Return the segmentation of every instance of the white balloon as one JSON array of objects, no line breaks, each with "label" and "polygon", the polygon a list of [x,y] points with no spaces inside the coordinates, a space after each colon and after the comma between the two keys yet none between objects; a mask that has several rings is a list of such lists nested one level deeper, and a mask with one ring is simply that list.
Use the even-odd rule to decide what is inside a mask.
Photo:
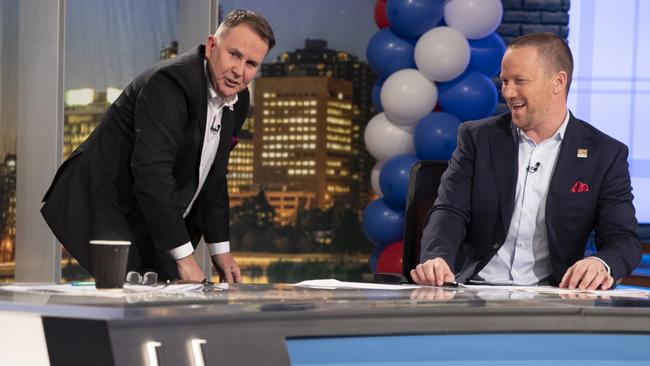
[{"label": "white balloon", "polygon": [[424,116],[431,112],[437,103],[438,94],[436,85],[425,77],[422,73],[415,69],[404,69],[394,73],[385,80],[380,93],[381,104],[388,119],[396,125],[412,127]]},{"label": "white balloon", "polygon": [[377,161],[373,168],[371,172],[370,181],[371,179],[371,186],[373,190],[378,196],[382,197],[383,195],[380,188],[379,181],[379,175],[382,168],[384,164],[384,161]]},{"label": "white balloon", "polygon": [[367,125],[364,134],[364,140],[367,149],[374,158],[380,161],[384,161],[398,154],[412,153],[415,151],[413,143],[413,139],[411,130],[393,125],[386,117],[383,112],[374,116]]},{"label": "white balloon", "polygon": [[501,0],[445,0],[444,9],[444,19],[447,25],[458,30],[462,33],[469,39],[478,39],[483,38],[495,31],[501,22],[503,14],[503,9]]},{"label": "white balloon", "polygon": [[461,75],[469,63],[470,59],[470,46],[464,35],[457,30],[449,27],[442,26],[433,28],[422,35],[418,41],[415,48],[415,62],[419,70],[427,77],[431,80],[442,82],[449,81]]}]

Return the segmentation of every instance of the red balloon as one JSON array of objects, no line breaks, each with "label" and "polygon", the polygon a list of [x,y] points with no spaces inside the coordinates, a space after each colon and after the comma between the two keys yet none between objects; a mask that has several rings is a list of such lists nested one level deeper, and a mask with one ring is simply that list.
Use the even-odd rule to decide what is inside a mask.
[{"label": "red balloon", "polygon": [[376,24],[380,29],[385,28],[389,26],[389,24],[386,13],[386,1],[388,0],[377,0],[374,11],[374,17]]},{"label": "red balloon", "polygon": [[381,253],[377,261],[376,272],[401,273],[402,271],[403,241],[401,240],[388,245]]}]

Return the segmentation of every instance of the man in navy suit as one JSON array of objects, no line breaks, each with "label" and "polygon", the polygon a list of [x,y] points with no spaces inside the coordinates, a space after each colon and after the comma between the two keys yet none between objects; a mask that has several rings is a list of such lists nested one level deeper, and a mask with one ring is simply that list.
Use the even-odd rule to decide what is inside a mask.
[{"label": "man in navy suit", "polygon": [[[439,195],[431,211],[422,236],[421,263],[409,274],[417,284],[439,285],[450,281],[510,285],[537,285],[548,284],[571,289],[609,289],[631,273],[640,262],[641,246],[636,233],[636,220],[627,161],[628,147],[571,115],[566,103],[573,67],[572,54],[564,40],[550,33],[536,33],[518,38],[509,45],[502,61],[501,71],[502,93],[511,112],[507,114],[462,124],[458,131],[458,143],[439,187]],[[585,244],[592,230],[596,233],[597,253],[584,259]]]},{"label": "man in navy suit", "polygon": [[249,106],[248,84],[254,77],[264,57],[275,42],[271,27],[265,19],[253,11],[236,10],[227,15],[215,34],[207,36],[206,43],[174,59],[160,63],[136,78],[110,107],[93,133],[68,158],[58,170],[51,186],[43,200],[42,214],[57,238],[85,269],[93,273],[89,249],[89,239],[131,240],[127,268],[143,272],[152,270],[158,273],[160,279],[204,280],[204,275],[191,254],[201,238],[205,239],[213,262],[222,279],[229,282],[240,282],[240,268],[230,253],[229,238],[229,214],[226,171],[231,146],[247,115]]}]

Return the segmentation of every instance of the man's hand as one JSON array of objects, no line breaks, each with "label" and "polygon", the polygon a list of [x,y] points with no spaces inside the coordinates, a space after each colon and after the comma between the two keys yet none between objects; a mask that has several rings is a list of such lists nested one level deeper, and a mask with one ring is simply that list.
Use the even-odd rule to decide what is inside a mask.
[{"label": "man's hand", "polygon": [[230,253],[223,253],[212,256],[212,261],[219,275],[221,282],[236,283],[241,283],[241,273],[240,268]]},{"label": "man's hand", "polygon": [[586,290],[594,290],[600,288],[604,290],[611,288],[614,283],[613,277],[609,276],[606,268],[602,262],[594,258],[586,258],[577,262],[567,270],[559,285],[560,288],[564,288]]},{"label": "man's hand", "polygon": [[189,256],[176,260],[177,268],[179,275],[181,280],[196,281],[200,282],[204,280],[205,276],[195,260],[193,255],[187,255]]},{"label": "man's hand", "polygon": [[415,266],[417,267],[413,270],[411,270],[410,274],[414,282],[421,285],[427,285],[442,286],[444,282],[454,282],[455,276],[446,262],[442,258],[438,257]]}]

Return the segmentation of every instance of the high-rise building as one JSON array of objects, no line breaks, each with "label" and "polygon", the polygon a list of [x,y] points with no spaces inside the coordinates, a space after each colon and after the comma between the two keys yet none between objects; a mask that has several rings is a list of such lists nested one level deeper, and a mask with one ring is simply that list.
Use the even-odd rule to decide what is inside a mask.
[{"label": "high-rise building", "polygon": [[113,88],[109,88],[105,91],[98,91],[88,88],[83,89],[73,89],[65,91],[64,128],[63,156],[65,158],[85,140],[100,122],[104,114],[110,105],[120,94],[121,90]]},{"label": "high-rise building", "polygon": [[7,154],[3,163],[0,163],[0,256],[0,263],[13,262],[15,257],[16,213],[16,154]]},{"label": "high-rise building", "polygon": [[353,115],[352,94],[352,82],[326,77],[304,77],[261,77],[256,80],[255,97],[254,169],[253,180],[255,184],[264,187],[267,193],[273,191],[298,192],[314,192],[316,206],[323,208],[331,206],[336,198],[350,196],[350,170],[352,154],[352,119]]},{"label": "high-rise building", "polygon": [[242,129],[238,134],[238,142],[235,149],[231,151],[228,164],[228,190],[231,195],[236,192],[239,192],[243,189],[249,191],[253,184],[253,157],[254,153],[253,144],[253,136],[249,130]]},{"label": "high-rise building", "polygon": [[363,134],[367,123],[375,112],[373,108],[371,96],[372,88],[377,77],[368,64],[359,60],[358,57],[342,51],[338,51],[327,48],[327,40],[305,40],[305,48],[282,53],[271,63],[262,65],[262,77],[308,76],[323,76],[351,81],[353,87],[352,94],[352,123],[351,130],[352,136],[351,151],[352,159],[350,169],[350,193],[349,197],[357,208],[364,207],[371,197],[370,178],[370,173],[374,164],[374,160],[367,151],[363,139]]}]

